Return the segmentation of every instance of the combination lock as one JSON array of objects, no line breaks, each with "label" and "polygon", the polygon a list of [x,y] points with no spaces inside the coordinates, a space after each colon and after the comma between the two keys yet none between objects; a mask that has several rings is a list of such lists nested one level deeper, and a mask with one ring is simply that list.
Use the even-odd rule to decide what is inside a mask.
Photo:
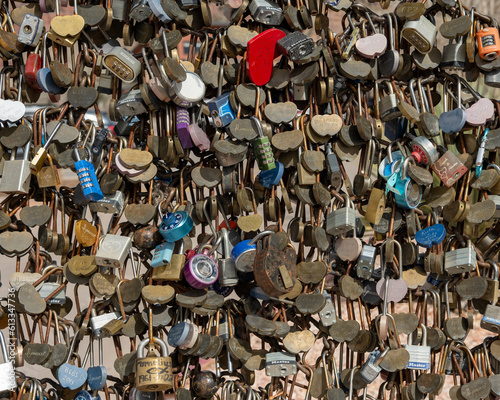
[{"label": "combination lock", "polygon": [[130,82],[134,81],[140,72],[142,67],[141,62],[134,57],[129,51],[120,47],[114,47],[104,58],[104,65],[108,70],[124,82]]}]

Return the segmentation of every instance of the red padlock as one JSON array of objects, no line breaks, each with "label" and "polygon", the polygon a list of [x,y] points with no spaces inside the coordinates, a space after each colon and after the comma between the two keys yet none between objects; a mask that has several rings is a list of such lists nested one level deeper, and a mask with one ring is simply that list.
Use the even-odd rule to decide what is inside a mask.
[{"label": "red padlock", "polygon": [[273,69],[273,60],[280,55],[280,54],[276,46],[277,41],[287,35],[284,32],[278,29],[272,28],[261,33],[250,40],[247,45],[247,52],[246,65],[248,75],[253,83],[259,86],[267,84],[271,78]]},{"label": "red padlock", "polygon": [[29,86],[35,89],[41,90],[38,84],[36,76],[38,71],[42,66],[42,59],[36,52],[31,54],[27,58],[25,68],[25,72],[26,80]]}]

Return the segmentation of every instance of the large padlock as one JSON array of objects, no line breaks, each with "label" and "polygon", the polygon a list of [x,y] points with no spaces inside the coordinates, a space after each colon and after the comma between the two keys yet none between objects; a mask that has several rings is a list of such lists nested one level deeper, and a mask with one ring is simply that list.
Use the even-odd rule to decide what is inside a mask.
[{"label": "large padlock", "polygon": [[120,268],[124,265],[125,260],[129,254],[132,244],[132,239],[127,236],[123,236],[112,234],[107,234],[102,240],[95,255],[96,264],[100,266]]},{"label": "large padlock", "polygon": [[[470,272],[476,269],[477,258],[476,257],[476,252],[472,245],[471,240],[468,238],[466,247],[446,251],[444,255],[444,268],[447,273],[451,275],[457,274],[461,274],[466,272]],[[449,246],[452,244],[453,240],[448,240],[447,245]]]},{"label": "large padlock", "polygon": [[291,291],[295,284],[296,276],[296,253],[292,248],[287,246],[285,250],[281,251],[277,246],[275,241],[276,237],[274,233],[269,235],[262,240],[258,241],[253,271],[255,276],[255,280],[258,285],[267,295],[277,297],[282,295]]},{"label": "large padlock", "polygon": [[[169,357],[167,345],[164,341],[154,336],[153,338],[154,343],[151,343],[149,338],[142,340],[137,349],[136,371],[135,378],[135,385],[138,390],[149,392],[156,391],[164,391],[173,388],[173,382],[172,359]],[[161,350],[161,357],[154,356],[154,350],[155,344],[158,344]],[[149,351],[147,356],[145,356],[145,348],[149,343]]]},{"label": "large padlock", "polygon": [[338,200],[334,201],[334,210],[327,215],[326,226],[326,232],[333,236],[343,235],[348,233],[356,228],[356,211],[353,204],[347,195],[343,195],[345,202],[344,207],[338,208]]}]

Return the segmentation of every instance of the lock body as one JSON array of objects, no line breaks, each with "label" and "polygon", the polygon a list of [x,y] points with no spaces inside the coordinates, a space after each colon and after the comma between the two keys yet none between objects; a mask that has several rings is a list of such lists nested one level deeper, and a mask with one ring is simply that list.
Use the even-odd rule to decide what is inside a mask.
[{"label": "lock body", "polygon": [[230,103],[229,99],[230,93],[228,92],[214,99],[207,102],[208,109],[212,118],[213,124],[216,128],[220,128],[225,127],[231,123],[236,117],[236,115]]},{"label": "lock body", "polygon": [[275,352],[266,354],[265,369],[266,376],[279,377],[285,377],[291,375],[295,375],[297,372],[297,364],[296,359],[294,355],[286,352]]},{"label": "lock body", "polygon": [[466,272],[470,272],[476,269],[476,253],[472,246],[466,246],[468,247],[447,251],[444,255],[444,268],[447,273],[451,275],[456,274],[460,274]]},{"label": "lock body", "polygon": [[30,14],[26,14],[23,19],[22,23],[19,30],[18,41],[26,45],[31,46],[35,46],[39,42],[42,35],[44,25],[42,20],[35,16]]},{"label": "lock body", "polygon": [[347,207],[343,207],[333,211],[327,215],[326,228],[327,233],[333,236],[343,235],[355,229],[356,225],[356,212],[353,208]]},{"label": "lock body", "polygon": [[268,0],[252,0],[249,6],[249,10],[253,17],[255,21],[262,24],[271,26],[275,26],[280,25],[284,18],[284,15],[282,9],[279,5],[272,1]]},{"label": "lock body", "polygon": [[373,271],[375,263],[376,253],[376,247],[369,245],[364,245],[360,255],[358,259],[357,264],[356,271],[358,278],[367,280],[371,278]]},{"label": "lock body", "polygon": [[96,212],[112,214],[118,214],[122,211],[124,204],[125,199],[123,192],[117,190],[114,194],[108,195],[103,195],[103,198],[95,202],[90,202],[89,207],[92,212]]},{"label": "lock body", "polygon": [[481,328],[485,329],[497,334],[500,333],[500,307],[492,304],[487,304],[485,312],[480,323]]},{"label": "lock body", "polygon": [[486,27],[477,32],[476,36],[478,52],[481,58],[487,61],[492,61],[496,59],[500,54],[500,41],[499,32],[497,28],[490,27]]},{"label": "lock body", "polygon": [[142,66],[141,62],[137,59],[127,50],[121,47],[113,47],[104,57],[103,64],[109,71],[120,79],[125,82],[130,82],[134,81],[141,71]]},{"label": "lock body", "polygon": [[75,163],[75,167],[80,183],[82,187],[84,196],[91,201],[98,201],[104,197],[99,185],[95,172],[93,164],[88,161],[84,160],[80,160]]},{"label": "lock body", "polygon": [[111,234],[107,234],[102,241],[96,253],[95,257],[96,265],[117,268],[121,268],[124,264],[132,245],[132,239],[128,237]]},{"label": "lock body", "polygon": [[168,351],[166,343],[158,338],[153,337],[155,343],[159,344],[161,349],[161,356],[158,357],[153,355],[151,350],[145,358],[144,354],[146,345],[150,343],[148,338],[147,338],[140,342],[137,351],[136,369],[135,380],[135,385],[138,390],[149,392],[154,392],[168,390],[173,387],[173,382],[172,359],[168,355]]},{"label": "lock body", "polygon": [[415,49],[421,53],[425,54],[430,52],[434,46],[437,36],[437,27],[424,16],[420,16],[419,19],[407,21],[403,27],[401,34]]}]

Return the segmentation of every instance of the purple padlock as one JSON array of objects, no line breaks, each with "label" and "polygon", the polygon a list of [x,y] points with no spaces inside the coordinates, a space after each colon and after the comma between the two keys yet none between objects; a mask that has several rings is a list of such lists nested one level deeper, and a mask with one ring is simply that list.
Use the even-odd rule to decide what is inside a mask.
[{"label": "purple padlock", "polygon": [[194,146],[193,145],[188,127],[190,123],[190,118],[189,113],[187,109],[182,107],[178,107],[176,115],[176,126],[177,132],[181,145],[184,149],[188,149]]},{"label": "purple padlock", "polygon": [[216,249],[216,248],[209,245],[201,245],[196,253],[184,267],[184,275],[189,285],[196,289],[204,289],[217,281],[218,275],[218,269],[217,264],[211,256]]}]

